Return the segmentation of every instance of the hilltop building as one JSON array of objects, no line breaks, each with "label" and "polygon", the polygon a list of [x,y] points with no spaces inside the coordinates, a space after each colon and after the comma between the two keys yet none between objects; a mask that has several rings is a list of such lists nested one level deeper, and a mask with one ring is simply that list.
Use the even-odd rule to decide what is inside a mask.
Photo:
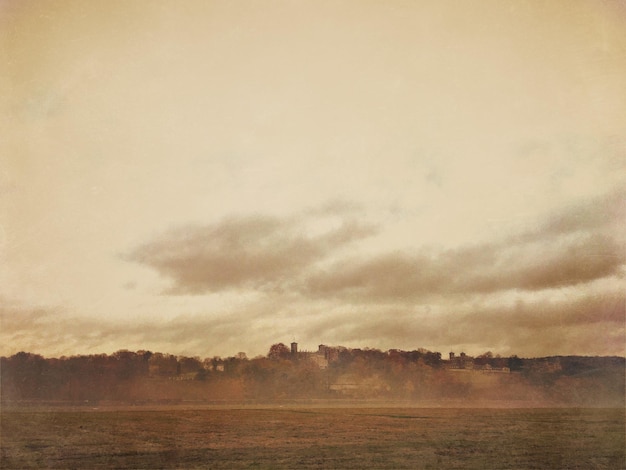
[{"label": "hilltop building", "polygon": [[474,369],[474,360],[463,352],[461,352],[459,356],[456,356],[454,352],[449,352],[449,359],[447,367],[450,369]]},{"label": "hilltop building", "polygon": [[342,348],[326,346],[322,344],[318,346],[318,350],[313,352],[307,351],[299,351],[297,342],[293,341],[290,345],[290,354],[293,359],[310,361],[314,363],[321,369],[326,369],[329,365],[331,363],[339,360],[339,353]]}]

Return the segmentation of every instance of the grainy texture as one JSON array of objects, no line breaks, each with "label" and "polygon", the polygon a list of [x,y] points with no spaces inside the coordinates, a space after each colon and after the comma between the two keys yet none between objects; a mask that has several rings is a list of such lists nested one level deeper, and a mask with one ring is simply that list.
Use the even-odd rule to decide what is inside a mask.
[{"label": "grainy texture", "polygon": [[568,469],[617,469],[625,467],[625,425],[623,409],[454,409],[432,408],[275,408],[210,409],[90,410],[3,411],[1,423],[2,437],[1,468],[204,468],[227,469],[240,468],[335,468],[340,469],[385,468]]}]

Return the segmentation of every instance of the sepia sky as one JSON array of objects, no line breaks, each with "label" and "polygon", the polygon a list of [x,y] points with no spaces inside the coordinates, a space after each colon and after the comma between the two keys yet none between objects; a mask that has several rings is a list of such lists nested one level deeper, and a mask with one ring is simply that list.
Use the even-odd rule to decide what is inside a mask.
[{"label": "sepia sky", "polygon": [[198,356],[266,354],[271,343],[297,340],[305,350],[321,344],[389,348],[532,356],[565,354],[625,355],[626,185],[626,3],[618,1],[287,1],[1,1],[0,17],[0,355],[27,350],[49,356],[145,349]]}]

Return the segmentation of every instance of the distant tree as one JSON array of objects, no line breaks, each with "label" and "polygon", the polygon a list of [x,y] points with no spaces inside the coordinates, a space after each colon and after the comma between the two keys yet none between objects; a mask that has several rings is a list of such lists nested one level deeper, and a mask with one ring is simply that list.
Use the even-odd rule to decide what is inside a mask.
[{"label": "distant tree", "polygon": [[441,362],[441,353],[439,352],[430,352],[430,351],[424,354],[424,363],[432,367],[436,367],[440,366]]},{"label": "distant tree", "polygon": [[246,361],[241,360],[234,356],[230,356],[222,360],[221,364],[222,364],[224,369],[223,371],[228,375],[232,377],[237,377],[240,375],[244,365]]},{"label": "distant tree", "polygon": [[268,358],[275,360],[281,359],[285,359],[289,357],[291,353],[289,348],[285,344],[281,343],[277,343],[272,345],[269,350],[268,354]]},{"label": "distant tree", "polygon": [[44,358],[40,355],[24,352],[18,352],[18,353],[2,361],[2,383],[3,393],[8,384],[10,389],[14,386],[17,397],[24,399],[39,398],[42,390],[42,382],[46,374],[47,364]]},{"label": "distant tree", "polygon": [[203,365],[199,357],[191,357],[181,356],[177,358],[180,371],[181,374],[196,373],[203,369]]},{"label": "distant tree", "polygon": [[342,348],[338,350],[337,358],[337,362],[334,366],[346,367],[354,360],[355,356],[355,351],[358,351],[353,349]]},{"label": "distant tree", "polygon": [[113,357],[117,360],[117,375],[119,379],[131,379],[140,375],[143,370],[143,361],[144,363],[143,355],[138,355],[137,353],[126,350],[120,350],[113,353]]},{"label": "distant tree", "polygon": [[179,370],[179,365],[176,357],[174,355],[158,353],[159,352],[152,354],[148,361],[151,374],[162,376],[174,376],[178,374]]},{"label": "distant tree", "polygon": [[517,355],[514,355],[508,358],[508,366],[511,371],[518,371],[522,369],[523,365],[523,360],[518,357]]}]

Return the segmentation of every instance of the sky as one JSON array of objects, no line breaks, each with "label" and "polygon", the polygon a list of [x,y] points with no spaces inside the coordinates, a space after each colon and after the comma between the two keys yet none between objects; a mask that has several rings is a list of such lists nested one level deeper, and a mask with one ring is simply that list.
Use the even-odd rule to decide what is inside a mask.
[{"label": "sky", "polygon": [[626,167],[626,4],[622,1],[349,1],[35,1],[1,0],[0,5],[0,249],[0,355],[26,351],[52,356],[146,350],[201,357],[266,354],[273,343],[297,341],[302,349],[317,350],[317,344],[478,354],[488,351],[505,356],[625,355]]}]

